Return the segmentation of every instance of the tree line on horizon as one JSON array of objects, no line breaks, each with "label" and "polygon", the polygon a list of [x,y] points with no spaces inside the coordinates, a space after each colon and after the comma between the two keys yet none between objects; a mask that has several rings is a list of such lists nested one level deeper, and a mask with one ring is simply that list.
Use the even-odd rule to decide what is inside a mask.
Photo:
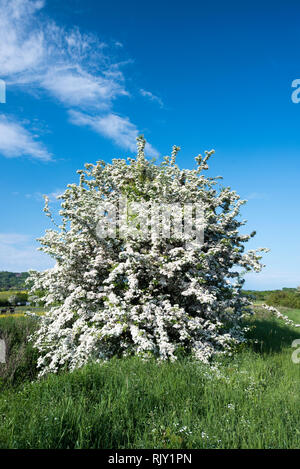
[{"label": "tree line on horizon", "polygon": [[26,287],[25,282],[29,275],[29,273],[27,272],[16,272],[0,271],[0,291],[15,290],[22,290],[26,289]]},{"label": "tree line on horizon", "polygon": [[[300,309],[300,287],[295,288],[285,288],[273,290],[265,290],[261,291],[257,290],[244,290],[243,292],[246,296],[250,296],[256,301],[262,301],[273,306],[282,306]],[[29,272],[18,272],[0,271],[0,291],[19,290],[25,290],[28,288],[25,283],[25,282],[29,275]]]}]

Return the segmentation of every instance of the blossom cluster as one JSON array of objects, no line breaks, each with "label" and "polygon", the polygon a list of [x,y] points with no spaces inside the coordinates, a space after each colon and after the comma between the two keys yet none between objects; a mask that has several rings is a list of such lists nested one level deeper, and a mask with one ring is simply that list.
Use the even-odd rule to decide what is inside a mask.
[{"label": "blossom cluster", "polygon": [[[46,232],[40,240],[42,250],[56,260],[55,268],[42,272],[31,272],[32,298],[38,290],[50,311],[41,318],[40,326],[33,339],[40,353],[39,360],[40,374],[57,371],[62,367],[73,369],[81,366],[90,360],[101,361],[114,356],[138,355],[144,358],[152,356],[162,360],[175,360],[182,354],[187,353],[204,362],[209,362],[214,355],[229,353],[239,344],[245,341],[245,330],[241,320],[250,303],[241,293],[244,280],[242,271],[261,271],[262,249],[245,252],[244,245],[256,233],[240,234],[239,230],[246,222],[240,218],[240,208],[245,202],[230,187],[220,187],[219,178],[205,177],[204,171],[208,169],[208,161],[214,151],[197,156],[195,169],[180,169],[176,162],[179,147],[174,147],[171,156],[166,156],[159,165],[145,158],[145,139],[139,136],[137,157],[126,159],[113,159],[111,163],[99,161],[95,164],[86,164],[84,170],[79,170],[80,184],[70,184],[61,196],[60,224]],[[177,231],[167,238],[159,232],[153,237],[139,236],[139,225],[134,224],[132,236],[129,228],[126,236],[97,237],[97,226],[106,222],[105,212],[99,213],[99,205],[104,202],[115,204],[121,195],[143,206],[151,201],[157,204],[201,204],[203,211],[201,226],[204,231],[203,244],[191,243],[186,247],[186,233]],[[46,200],[45,213],[55,222]],[[176,213],[171,213],[171,221],[176,218]]]},{"label": "blossom cluster", "polygon": [[287,315],[282,314],[278,309],[272,306],[270,306],[266,304],[262,304],[261,307],[265,309],[273,315],[278,319],[282,320],[286,325],[296,327],[300,327],[300,324],[296,324],[293,320],[289,319]]}]

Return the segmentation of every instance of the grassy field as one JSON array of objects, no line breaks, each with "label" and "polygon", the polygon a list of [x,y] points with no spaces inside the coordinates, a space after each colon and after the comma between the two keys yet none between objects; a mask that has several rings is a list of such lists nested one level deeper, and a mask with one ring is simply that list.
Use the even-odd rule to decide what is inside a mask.
[{"label": "grassy field", "polygon": [[296,323],[300,323],[300,309],[294,309],[282,306],[279,308],[282,313],[286,315]]},{"label": "grassy field", "polygon": [[[91,364],[72,373],[61,373],[35,382],[34,360],[28,351],[31,362],[23,364],[23,371],[27,369],[29,377],[22,385],[19,379],[4,383],[0,395],[0,448],[225,448],[300,448],[299,406],[300,364],[294,364],[291,359],[293,339],[300,338],[300,331],[271,318],[257,306],[257,315],[250,321],[254,328],[249,335],[257,342],[246,346],[236,355],[215,363],[214,368],[188,360],[169,363],[143,362],[137,358],[114,360],[103,365]],[[27,319],[22,318],[1,319],[2,329],[9,330],[9,321],[26,324]],[[300,311],[281,308],[283,312],[300,323]],[[30,346],[26,341],[26,335],[20,333],[19,344],[25,343],[25,348]],[[27,324],[29,329],[35,326]]]},{"label": "grassy field", "polygon": [[0,291],[0,305],[1,307],[5,307],[7,304],[9,305],[8,299],[12,296],[17,295],[18,297],[18,295],[22,298],[23,296],[23,299],[27,298],[27,291],[23,290],[22,291],[18,290],[10,290],[6,291]]},{"label": "grassy field", "polygon": [[27,315],[25,314],[27,311],[40,315],[44,314],[47,309],[48,308],[42,307],[22,306],[18,306],[14,308],[15,312],[13,313],[5,313],[0,314],[0,321],[4,318],[23,317]]}]

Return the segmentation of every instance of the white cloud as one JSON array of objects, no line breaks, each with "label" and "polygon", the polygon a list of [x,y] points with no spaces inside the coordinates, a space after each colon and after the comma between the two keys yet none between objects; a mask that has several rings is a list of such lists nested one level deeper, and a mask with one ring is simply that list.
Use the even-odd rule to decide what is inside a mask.
[{"label": "white cloud", "polygon": [[0,233],[0,245],[3,244],[8,245],[19,243],[23,243],[28,241],[29,240],[29,236],[27,235],[16,233]]},{"label": "white cloud", "polygon": [[43,145],[43,144],[33,138],[30,132],[17,122],[2,115],[0,115],[0,153],[7,157],[31,156],[32,157],[41,160],[46,161],[51,159],[51,155]]},{"label": "white cloud", "polygon": [[254,192],[251,193],[246,196],[247,201],[248,200],[261,200],[268,199],[268,195],[264,193]]},{"label": "white cloud", "polygon": [[101,109],[108,109],[111,105],[111,101],[118,95],[125,95],[126,91],[116,82],[99,76],[95,76],[84,71],[77,67],[74,69],[66,68],[60,69],[58,68],[52,69],[41,79],[41,85],[64,104],[72,106],[84,107],[93,107]]},{"label": "white cloud", "polygon": [[44,4],[40,1],[20,0],[0,0],[1,17],[0,22],[0,73],[7,80],[8,84],[28,85],[45,91],[56,97],[62,103],[69,106],[73,106],[102,108],[111,105],[112,100],[121,95],[128,94],[123,85],[124,78],[116,63],[112,63],[109,55],[104,53],[107,46],[94,35],[81,33],[77,27],[67,30],[50,20],[42,20],[37,14]]},{"label": "white cloud", "polygon": [[25,194],[25,196],[27,199],[31,199],[35,200],[39,202],[44,201],[44,195],[47,195],[49,201],[56,203],[60,203],[61,201],[57,198],[65,192],[65,189],[57,189],[52,192],[47,194],[40,192],[29,193]]},{"label": "white cloud", "polygon": [[[71,122],[76,125],[83,126],[88,126],[98,133],[113,140],[116,145],[130,150],[135,152],[136,146],[136,139],[139,133],[135,125],[129,121],[129,119],[125,117],[121,117],[116,114],[111,113],[103,116],[93,116],[77,111],[71,110],[69,113]],[[146,151],[149,156],[158,156],[158,153],[148,142],[146,146]]]},{"label": "white cloud", "polygon": [[159,107],[163,107],[163,103],[162,99],[155,95],[149,91],[143,90],[145,89],[140,89],[140,94],[145,97],[146,97],[152,101],[158,102],[157,103],[161,106]]},{"label": "white cloud", "polygon": [[43,270],[53,267],[54,261],[48,256],[41,252],[37,251],[38,243],[33,240],[31,236],[15,233],[0,233],[0,270],[17,271],[26,271],[30,269]]},{"label": "white cloud", "polygon": [[60,202],[60,200],[58,200],[58,197],[62,195],[65,191],[67,189],[57,189],[55,190],[49,194],[47,194],[50,201],[56,202]]},{"label": "white cloud", "polygon": [[44,56],[44,44],[42,31],[34,30],[28,34],[29,25],[28,22],[36,12],[42,8],[44,4],[42,1],[12,0],[0,0],[0,7],[1,14],[0,19],[0,71],[1,75],[6,76],[16,73],[20,73],[38,65]]},{"label": "white cloud", "polygon": [[[112,58],[111,49],[95,35],[82,33],[76,26],[68,30],[42,15],[40,11],[44,5],[44,1],[38,0],[0,0],[0,73],[9,86],[18,86],[31,93],[38,91],[52,96],[59,102],[73,111],[98,112],[98,117],[87,116],[88,122],[78,123],[86,119],[73,116],[72,121],[79,125],[88,125],[91,129],[112,140],[120,146],[133,150],[135,146],[135,139],[138,134],[136,126],[127,118],[121,118],[113,110],[113,102],[120,96],[129,95],[124,85],[125,80],[121,68],[126,62],[118,62]],[[31,150],[37,158],[40,150],[40,159],[45,159],[47,153],[45,149],[38,148],[38,143],[32,140]],[[12,151],[4,148],[4,155],[9,156],[26,153],[19,148],[15,148],[10,144]],[[162,104],[160,99],[151,93],[142,90],[145,96]],[[27,140],[23,133],[23,141],[28,149],[30,139],[27,133]],[[153,154],[158,154],[149,144],[148,151]],[[115,41],[114,48],[122,46]]]}]

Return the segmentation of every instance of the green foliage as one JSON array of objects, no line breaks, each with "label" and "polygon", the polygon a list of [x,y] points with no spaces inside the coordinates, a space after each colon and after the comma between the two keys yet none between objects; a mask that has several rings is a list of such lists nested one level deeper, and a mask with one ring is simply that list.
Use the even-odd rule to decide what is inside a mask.
[{"label": "green foliage", "polygon": [[11,390],[7,389],[0,393],[0,448],[167,448],[299,448],[299,415],[300,397],[298,390],[300,367],[291,361],[291,341],[300,337],[300,332],[274,319],[264,310],[257,308],[257,313],[248,323],[253,327],[249,337],[256,340],[250,345],[246,345],[240,353],[219,361],[217,370],[204,364],[186,359],[181,359],[174,363],[159,363],[153,360],[146,362],[136,358],[111,360],[103,365],[90,364],[72,373],[63,372]]},{"label": "green foliage", "polygon": [[27,380],[33,380],[37,375],[36,363],[37,361],[37,352],[33,349],[32,345],[28,340],[29,336],[35,329],[37,325],[36,320],[26,317],[13,318],[15,317],[6,317],[4,318],[0,318],[0,338],[5,340],[6,348],[6,363],[4,364],[0,363],[0,388],[15,386],[20,384]]},{"label": "green foliage", "polygon": [[265,302],[268,296],[271,292],[272,291],[263,291],[247,290],[243,290],[243,294],[245,295],[254,301]]},{"label": "green foliage", "polygon": [[300,292],[297,290],[287,289],[283,289],[285,290],[279,291],[281,290],[275,291],[269,294],[266,301],[268,305],[281,306],[300,309]]},{"label": "green foliage", "polygon": [[45,305],[45,301],[43,299],[46,293],[44,290],[35,290],[33,293],[32,291],[28,297],[28,298],[31,304],[33,304],[38,307],[41,307]]},{"label": "green foliage", "polygon": [[[19,303],[23,305],[28,301],[28,293],[25,291],[17,291],[11,290],[9,291],[1,291],[0,294],[0,307],[15,305]],[[15,297],[14,301],[10,302],[11,297]]]},{"label": "green foliage", "polygon": [[17,273],[13,272],[1,271],[0,274],[0,291],[5,290],[21,290],[25,289],[25,282],[29,275],[27,272]]},{"label": "green foliage", "polygon": [[257,291],[249,290],[244,290],[243,293],[247,296],[258,302],[264,302],[271,306],[281,306],[293,308],[300,309],[300,291],[295,288],[284,288],[281,290]]}]

